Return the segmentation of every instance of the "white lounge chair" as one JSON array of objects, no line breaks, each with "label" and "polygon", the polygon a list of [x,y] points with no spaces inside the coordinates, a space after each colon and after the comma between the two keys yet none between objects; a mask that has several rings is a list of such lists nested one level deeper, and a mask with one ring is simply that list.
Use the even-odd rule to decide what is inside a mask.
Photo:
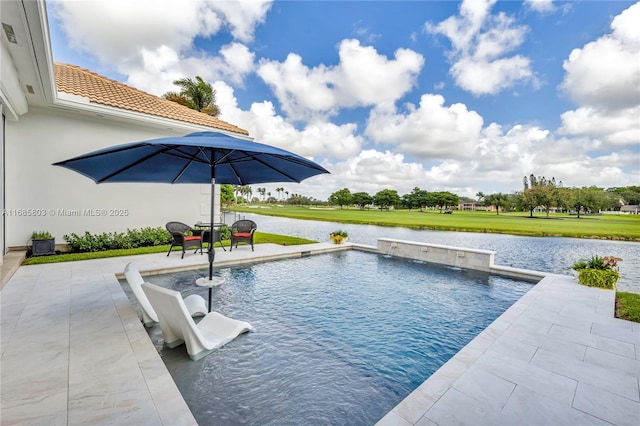
[{"label": "white lounge chair", "polygon": [[159,324],[163,334],[164,344],[171,349],[185,342],[188,353],[192,360],[198,360],[234,339],[242,333],[252,331],[253,327],[247,322],[229,318],[217,312],[209,312],[197,325],[189,315],[184,302],[179,292],[168,289],[146,282],[141,285],[144,292],[158,314]]},{"label": "white lounge chair", "polygon": [[[137,265],[132,262],[126,265],[124,272],[125,277],[135,296],[142,312],[142,319],[145,327],[150,327],[158,323],[158,316],[146,296],[141,287],[142,283],[145,282],[139,271]],[[184,300],[187,310],[191,316],[202,316],[206,315],[208,311],[205,300],[202,296],[194,294],[186,297]]]}]

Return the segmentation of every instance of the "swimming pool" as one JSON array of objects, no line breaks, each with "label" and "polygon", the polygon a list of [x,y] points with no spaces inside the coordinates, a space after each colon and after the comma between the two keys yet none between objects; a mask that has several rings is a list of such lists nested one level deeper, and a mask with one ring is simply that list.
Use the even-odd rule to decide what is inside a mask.
[{"label": "swimming pool", "polygon": [[[328,424],[372,425],[382,417],[531,288],[532,284],[473,271],[422,264],[353,250],[345,252],[218,269],[227,282],[213,291],[213,309],[233,318],[249,321],[257,331],[242,335],[228,345],[196,362],[190,360],[183,345],[173,349],[163,348],[159,327],[149,329],[150,336],[199,424],[304,425]],[[151,282],[181,291],[183,296],[197,292],[206,298],[206,290],[195,286],[194,281],[208,272],[203,270],[150,277]]]}]

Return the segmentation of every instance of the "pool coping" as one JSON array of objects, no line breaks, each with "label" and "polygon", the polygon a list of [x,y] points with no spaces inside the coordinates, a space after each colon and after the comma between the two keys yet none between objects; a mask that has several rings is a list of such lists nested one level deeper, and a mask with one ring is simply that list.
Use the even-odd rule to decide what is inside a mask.
[{"label": "pool coping", "polygon": [[[104,423],[197,424],[192,414],[147,334],[118,280],[127,263],[134,260],[144,274],[199,268],[208,265],[201,255],[169,256],[158,254],[20,267],[0,291],[1,321],[0,419],[2,424],[27,423],[99,424]],[[532,423],[538,419],[527,405],[517,404],[523,396],[540,395],[542,403],[553,406],[551,413],[545,406],[536,408],[558,424],[571,419],[606,421],[615,424],[633,423],[635,413],[640,413],[640,402],[637,367],[640,357],[640,324],[613,318],[614,292],[580,286],[571,276],[545,274],[544,278],[404,400],[379,421],[379,425],[448,424],[509,423]],[[340,245],[318,243],[302,246],[257,245],[255,253],[244,247],[231,253],[217,251],[216,266],[271,260],[352,249],[375,251],[374,247],[347,243]],[[546,396],[543,384],[530,385],[525,379],[532,369],[568,378],[571,403],[561,405]],[[522,371],[521,383],[512,377],[506,378],[490,368],[496,358],[505,357],[510,370]],[[619,395],[603,375],[602,370],[623,383],[624,395]],[[594,413],[584,406],[586,401],[591,402],[594,388],[603,402],[594,404]],[[567,359],[566,350],[583,347],[581,359]],[[487,399],[487,386],[478,385],[478,376],[497,395]],[[549,355],[560,350],[561,363]],[[600,365],[595,353],[607,361],[607,366]],[[552,388],[562,381],[553,375]],[[100,335],[99,344],[86,344]],[[537,346],[521,336],[540,341]],[[531,320],[532,315],[542,315],[542,320]],[[633,371],[620,373],[620,365]],[[526,271],[507,267],[507,272]]]}]

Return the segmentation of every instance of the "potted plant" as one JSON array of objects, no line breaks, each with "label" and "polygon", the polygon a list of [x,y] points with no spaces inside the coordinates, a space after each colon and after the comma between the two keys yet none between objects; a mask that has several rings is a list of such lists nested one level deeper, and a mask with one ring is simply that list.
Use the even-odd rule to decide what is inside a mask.
[{"label": "potted plant", "polygon": [[53,236],[47,231],[34,231],[31,237],[32,245],[31,256],[38,256],[55,254],[55,240]]},{"label": "potted plant", "polygon": [[340,244],[347,240],[348,236],[348,232],[341,230],[336,230],[338,231],[331,232],[330,235],[330,240],[335,244]]},{"label": "potted plant", "polygon": [[582,259],[573,264],[570,268],[578,272],[578,281],[583,285],[594,287],[609,289],[615,289],[615,284],[619,278],[618,263],[622,259],[611,256],[600,257],[596,255],[587,260]]}]

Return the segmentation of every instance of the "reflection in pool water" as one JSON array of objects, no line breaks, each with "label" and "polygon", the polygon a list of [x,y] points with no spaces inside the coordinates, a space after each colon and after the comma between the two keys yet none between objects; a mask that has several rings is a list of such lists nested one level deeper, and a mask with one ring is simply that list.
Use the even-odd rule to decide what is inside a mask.
[{"label": "reflection in pool water", "polygon": [[[221,349],[196,362],[190,360],[183,345],[174,349],[163,349],[159,327],[150,330],[151,337],[199,424],[310,425],[319,424],[370,425],[375,423],[526,292],[533,284],[466,270],[428,265],[356,251],[345,252],[221,269],[216,272],[226,278],[226,283],[214,290],[213,309],[231,317],[249,321],[257,331],[241,336]],[[194,285],[195,279],[208,273],[203,270],[153,277],[152,282],[181,291],[184,295],[206,292]]]}]

